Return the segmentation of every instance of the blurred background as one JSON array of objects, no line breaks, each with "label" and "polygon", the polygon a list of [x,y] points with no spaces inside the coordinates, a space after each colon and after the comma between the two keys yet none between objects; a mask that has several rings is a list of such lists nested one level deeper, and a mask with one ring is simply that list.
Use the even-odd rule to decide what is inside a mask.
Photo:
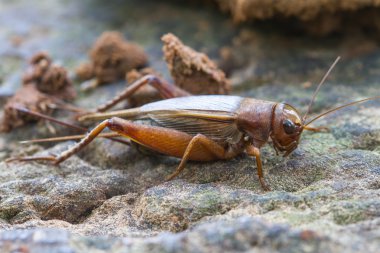
[{"label": "blurred background", "polygon": [[[149,65],[169,78],[168,70],[162,59],[162,47],[161,36],[169,32],[177,36],[187,45],[210,56],[224,70],[235,86],[245,87],[246,84],[252,87],[267,84],[279,85],[286,84],[300,85],[306,82],[317,82],[334,59],[339,55],[344,58],[330,78],[353,85],[373,83],[379,76],[379,46],[380,14],[375,1],[275,1],[238,0],[230,1],[217,0],[201,1],[181,1],[125,0],[99,1],[95,0],[73,1],[41,1],[35,3],[20,0],[16,1],[2,1],[0,5],[0,53],[1,61],[0,70],[1,92],[10,94],[19,84],[18,78],[28,59],[36,52],[42,50],[49,52],[53,58],[72,70],[88,57],[87,52],[96,39],[104,30],[118,30],[128,39],[141,45],[146,51],[149,57]],[[280,99],[283,91],[279,90]]]}]

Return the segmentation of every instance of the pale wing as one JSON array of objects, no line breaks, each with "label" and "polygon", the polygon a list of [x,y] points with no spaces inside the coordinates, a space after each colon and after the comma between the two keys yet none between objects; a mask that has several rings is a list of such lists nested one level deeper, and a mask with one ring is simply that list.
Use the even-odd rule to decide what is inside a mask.
[{"label": "pale wing", "polygon": [[159,125],[168,128],[170,128],[185,132],[191,135],[202,134],[217,142],[223,142],[236,143],[242,138],[242,134],[238,129],[235,122],[236,118],[234,114],[211,111],[200,111],[168,110],[163,110],[161,111],[155,111],[148,114],[149,118],[155,121]]},{"label": "pale wing", "polygon": [[140,108],[142,112],[147,112],[167,110],[183,110],[210,111],[216,111],[226,113],[235,113],[244,98],[236,96],[216,95],[202,95],[200,96],[192,96],[175,98],[164,100],[159,101],[151,103],[145,105]]}]

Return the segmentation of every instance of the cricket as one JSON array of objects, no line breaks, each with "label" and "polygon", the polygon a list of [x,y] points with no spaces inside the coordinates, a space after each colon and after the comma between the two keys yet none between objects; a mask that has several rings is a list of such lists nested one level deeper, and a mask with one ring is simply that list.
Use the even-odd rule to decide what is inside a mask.
[{"label": "cricket", "polygon": [[[175,171],[165,179],[171,180],[180,174],[188,161],[210,161],[231,159],[243,153],[256,158],[257,176],[263,189],[270,190],[265,180],[260,150],[266,143],[271,142],[277,154],[281,154],[285,157],[292,153],[299,145],[300,138],[304,130],[317,132],[329,130],[325,127],[312,127],[310,124],[323,117],[340,109],[370,100],[379,99],[380,96],[370,97],[336,107],[320,114],[311,119],[308,119],[314,101],[319,90],[340,58],[338,57],[324,76],[314,92],[307,109],[303,115],[292,106],[288,104],[243,97],[226,95],[205,95],[193,96],[187,92],[175,86],[160,80],[154,76],[148,75],[133,83],[113,99],[91,112],[86,112],[78,117],[78,121],[99,120],[104,120],[85,135],[68,136],[27,141],[24,143],[33,142],[54,141],[80,139],[76,144],[58,155],[18,157],[10,158],[6,162],[23,161],[49,161],[56,165],[62,162],[82,149],[97,137],[125,137],[134,142],[147,148],[165,155],[176,157],[181,159],[179,164]],[[148,84],[156,88],[165,100],[149,103],[137,108],[105,112],[131,95],[141,87]],[[50,120],[55,121],[47,116],[40,115],[40,117]],[[105,129],[109,129],[112,133],[102,133]]]}]

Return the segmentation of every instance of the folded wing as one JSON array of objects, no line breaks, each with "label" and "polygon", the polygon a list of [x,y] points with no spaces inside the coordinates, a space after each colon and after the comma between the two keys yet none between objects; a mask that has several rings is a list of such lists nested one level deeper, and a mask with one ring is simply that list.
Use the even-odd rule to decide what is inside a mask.
[{"label": "folded wing", "polygon": [[174,129],[185,132],[191,135],[202,134],[219,143],[237,143],[241,138],[243,134],[237,127],[236,122],[236,110],[239,106],[242,98],[233,96],[198,96],[194,97],[188,97],[165,100],[143,106],[141,110],[145,112],[145,118],[149,118],[155,122],[160,126]]}]

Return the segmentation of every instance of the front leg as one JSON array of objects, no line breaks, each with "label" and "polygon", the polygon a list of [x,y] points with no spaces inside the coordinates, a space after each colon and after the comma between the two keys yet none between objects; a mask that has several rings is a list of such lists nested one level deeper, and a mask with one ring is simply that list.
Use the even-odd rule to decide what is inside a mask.
[{"label": "front leg", "polygon": [[249,145],[246,150],[247,154],[251,156],[255,156],[256,160],[258,177],[261,185],[264,190],[266,191],[270,191],[270,187],[266,184],[264,177],[262,166],[261,156],[259,148],[256,147],[252,145]]}]

